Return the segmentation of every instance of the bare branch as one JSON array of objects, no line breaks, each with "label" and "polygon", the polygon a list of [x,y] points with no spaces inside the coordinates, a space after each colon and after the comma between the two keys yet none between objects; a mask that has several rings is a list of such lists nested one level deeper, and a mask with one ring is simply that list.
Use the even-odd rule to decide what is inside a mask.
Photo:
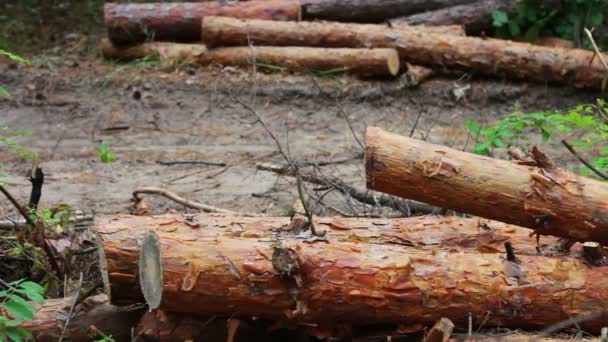
[{"label": "bare branch", "polygon": [[573,146],[569,144],[566,140],[561,140],[562,144],[568,149],[570,153],[574,156],[582,163],[597,175],[603,179],[608,181],[608,175],[607,175],[600,171],[596,168],[590,163],[577,153]]}]

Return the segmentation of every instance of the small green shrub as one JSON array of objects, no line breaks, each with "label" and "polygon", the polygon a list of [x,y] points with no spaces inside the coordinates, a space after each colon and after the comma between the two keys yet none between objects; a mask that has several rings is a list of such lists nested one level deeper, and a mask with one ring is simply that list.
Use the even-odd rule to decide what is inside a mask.
[{"label": "small green shrub", "polygon": [[[605,13],[608,8],[608,0],[562,0],[559,6],[552,4],[545,4],[541,1],[533,0],[522,0],[517,4],[515,13],[510,15],[503,11],[493,11],[492,17],[497,36],[503,38],[511,38],[523,35],[528,41],[532,41],[543,35],[548,35],[576,41],[586,48],[590,48],[588,40],[583,38],[582,30],[586,27],[590,28],[595,27],[599,28],[606,23]],[[599,40],[600,46],[604,46],[605,42],[601,41],[601,35],[597,35],[594,39]]]},{"label": "small green shrub", "polygon": [[[565,111],[549,111],[530,113],[523,113],[516,105],[516,111],[489,127],[483,127],[479,122],[465,121],[465,129],[477,140],[473,152],[483,155],[490,155],[494,148],[504,148],[525,144],[531,134],[537,133],[541,135],[544,142],[568,136],[572,145],[581,149],[593,149],[598,152],[600,156],[589,162],[600,171],[608,171],[608,104],[603,100],[598,100],[596,104],[590,105],[580,105]],[[583,174],[590,174],[590,170],[584,166],[580,169]]]},{"label": "small green shrub", "polygon": [[[0,291],[0,341],[5,341],[9,340],[17,342],[32,339],[31,333],[19,326],[25,321],[33,320],[36,309],[29,301],[41,304],[45,303],[44,293],[45,289],[36,283],[22,280],[8,284],[5,290]],[[1,313],[7,311],[11,318]]]},{"label": "small green shrub", "polygon": [[106,163],[107,164],[111,163],[116,160],[115,155],[110,152],[110,142],[106,141],[104,141],[99,144],[98,148],[97,155],[102,163]]}]

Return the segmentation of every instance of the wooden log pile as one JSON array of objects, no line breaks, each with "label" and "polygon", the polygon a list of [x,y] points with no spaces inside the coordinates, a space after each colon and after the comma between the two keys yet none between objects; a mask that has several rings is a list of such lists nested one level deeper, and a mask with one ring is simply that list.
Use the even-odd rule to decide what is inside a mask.
[{"label": "wooden log pile", "polygon": [[[211,1],[188,3],[107,3],[104,10],[109,42],[104,42],[102,49],[105,58],[129,60],[143,56],[155,55],[166,61],[207,65],[231,65],[243,67],[261,66],[262,70],[298,71],[308,73],[322,71],[332,74],[345,72],[367,77],[393,77],[405,72],[408,77],[424,79],[431,75],[430,67],[442,71],[461,70],[485,75],[568,84],[576,87],[598,89],[602,87],[606,72],[599,58],[595,58],[592,51],[563,47],[536,45],[528,43],[486,38],[485,34],[491,31],[491,13],[496,10],[509,12],[514,10],[517,1],[507,0],[477,1],[466,0],[452,1],[423,1],[385,0],[363,1],[339,0],[254,0],[245,2]],[[470,34],[484,34],[484,37],[464,36],[464,29]],[[202,45],[199,49],[182,43]]]}]

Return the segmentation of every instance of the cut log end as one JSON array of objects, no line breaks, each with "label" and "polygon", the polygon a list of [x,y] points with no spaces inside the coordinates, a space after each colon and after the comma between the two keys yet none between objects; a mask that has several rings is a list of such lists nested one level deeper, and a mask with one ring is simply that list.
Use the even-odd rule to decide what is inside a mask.
[{"label": "cut log end", "polygon": [[157,234],[153,232],[148,232],[144,237],[142,242],[139,266],[139,274],[142,292],[145,299],[150,309],[155,309],[159,307],[162,299],[162,294],[163,282],[161,257],[160,240]]},{"label": "cut log end", "polygon": [[387,54],[387,60],[388,70],[390,74],[390,75],[395,76],[399,73],[400,69],[400,60],[399,55],[397,51],[393,49],[387,49],[386,56]]}]

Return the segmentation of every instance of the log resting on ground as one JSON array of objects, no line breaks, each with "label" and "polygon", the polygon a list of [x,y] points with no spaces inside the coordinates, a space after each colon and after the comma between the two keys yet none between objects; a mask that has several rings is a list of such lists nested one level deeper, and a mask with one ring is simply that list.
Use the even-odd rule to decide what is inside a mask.
[{"label": "log resting on ground", "polygon": [[481,156],[386,132],[378,128],[370,127],[366,136],[366,171],[368,188],[398,196],[533,229],[538,234],[556,236],[578,241],[593,241],[608,243],[608,183],[564,171],[558,168],[538,150],[532,150],[536,159],[532,163],[514,162]]},{"label": "log resting on ground", "polygon": [[302,0],[302,15],[305,20],[320,20],[358,22],[382,22],[394,17],[407,15],[470,2],[475,0],[367,0],[363,1],[359,0]]},{"label": "log resting on ground", "polygon": [[188,42],[199,41],[201,36],[200,25],[202,18],[208,15],[218,15],[241,18],[256,18],[274,20],[300,20],[300,3],[296,0],[254,0],[241,3],[222,2],[218,1],[193,3],[182,2],[178,3],[143,3],[139,4],[133,3],[107,3],[104,7],[104,18],[108,32],[108,36],[113,43],[121,45],[151,40]]},{"label": "log resting on ground", "polygon": [[222,17],[206,17],[203,23],[203,40],[208,46],[219,45],[247,45],[251,42],[255,45],[290,46],[353,47],[353,48],[388,47],[397,49],[403,61],[419,64],[443,66],[454,69],[474,70],[487,75],[498,75],[516,78],[572,84],[577,87],[600,89],[606,72],[598,58],[594,58],[594,52],[580,49],[568,49],[548,47],[496,39],[432,34],[415,26],[394,28],[381,25],[316,22],[272,22],[254,19],[244,20]]},{"label": "log resting on ground", "polygon": [[[99,257],[106,290],[113,304],[122,305],[143,302],[138,271],[139,246],[144,233],[151,230],[160,234],[164,231],[172,231],[191,236],[202,230],[217,227],[223,227],[222,233],[232,237],[250,237],[271,238],[273,228],[290,229],[294,224],[286,217],[247,217],[216,214],[200,214],[198,215],[176,215],[142,216],[120,215],[97,218],[96,229],[99,239]],[[437,246],[469,249],[484,253],[505,253],[503,244],[510,240],[518,254],[534,255],[538,253],[537,248],[545,255],[554,255],[559,241],[554,238],[545,238],[539,247],[526,229],[486,220],[436,216],[423,216],[400,219],[326,218],[315,217],[315,226],[324,231],[335,239],[339,239],[350,242],[405,245],[423,249],[431,249]]]},{"label": "log resting on ground", "polygon": [[231,65],[249,67],[257,63],[259,68],[265,67],[270,68],[286,68],[290,70],[311,71],[321,71],[334,70],[366,76],[394,76],[398,74],[400,67],[399,54],[393,49],[383,48],[373,49],[337,48],[290,47],[255,46],[253,47],[233,47],[212,49],[208,53],[203,55],[200,62],[204,65],[210,64]]},{"label": "log resting on ground", "polygon": [[[166,215],[153,217],[121,216],[103,219],[97,224],[103,246],[109,241],[120,249],[121,240],[129,250],[146,232],[153,231],[158,238],[159,252],[150,256],[148,247],[143,247],[142,259],[147,268],[139,274],[148,286],[157,286],[157,297],[148,300],[163,310],[208,315],[254,317],[327,325],[331,323],[399,323],[431,325],[444,316],[459,324],[467,322],[467,312],[472,312],[476,323],[483,320],[488,310],[492,312],[487,324],[517,327],[536,327],[545,326],[565,318],[598,310],[608,302],[608,285],[601,281],[608,269],[603,267],[589,268],[577,253],[552,256],[538,256],[534,240],[523,229],[494,222],[485,225],[476,219],[431,217],[419,217],[403,219],[366,219],[316,218],[316,229],[326,232],[326,241],[303,233],[296,235],[290,230],[297,227],[286,218],[238,217],[213,214],[195,215]],[[505,261],[503,243],[508,240],[518,249],[520,264]],[[131,263],[130,272],[138,272],[137,260],[129,259],[121,262]],[[598,329],[598,320],[587,322],[586,329]],[[111,282],[121,282],[128,278],[109,276]],[[162,252],[162,264],[154,265]]]},{"label": "log resting on ground", "polygon": [[[132,306],[118,307],[110,304],[106,295],[97,295],[86,299],[76,307],[65,334],[64,339],[74,342],[85,342],[97,340],[93,337],[101,338],[88,328],[93,327],[104,334],[113,337],[115,341],[129,341],[131,336],[131,330],[137,323],[146,309],[142,306]],[[42,342],[53,342],[58,341],[74,300],[73,296],[59,299],[51,299],[42,305],[37,305],[34,320],[23,322],[21,326],[32,333],[35,341]]]},{"label": "log resting on ground", "polygon": [[207,51],[205,45],[199,44],[187,44],[179,43],[159,42],[143,43],[131,46],[117,46],[113,44],[107,39],[102,39],[101,44],[102,55],[106,59],[111,59],[125,61],[131,61],[151,57],[158,58],[162,63],[182,64],[180,63],[196,64]]},{"label": "log resting on ground", "polygon": [[[147,233],[142,244],[140,276],[144,295],[150,307],[167,311],[236,317],[255,317],[272,320],[286,320],[301,324],[359,324],[389,323],[413,325],[431,325],[443,316],[460,325],[466,324],[469,312],[477,321],[487,317],[486,326],[529,328],[545,327],[570,317],[603,311],[608,303],[608,284],[602,280],[608,275],[608,267],[591,268],[579,257],[550,258],[535,256],[518,256],[517,262],[506,260],[499,254],[466,253],[456,248],[424,250],[402,246],[346,242],[327,237],[327,241],[294,235],[288,232],[275,234],[271,239],[218,237],[218,229],[197,230],[196,238],[171,232]],[[581,323],[583,329],[596,332],[605,324],[607,315]]]},{"label": "log resting on ground", "polygon": [[468,34],[478,34],[485,30],[492,29],[492,12],[499,10],[509,13],[514,11],[518,1],[516,0],[483,0],[468,4],[464,4],[416,14],[410,16],[395,18],[389,21],[393,26],[406,25],[463,25]]}]

